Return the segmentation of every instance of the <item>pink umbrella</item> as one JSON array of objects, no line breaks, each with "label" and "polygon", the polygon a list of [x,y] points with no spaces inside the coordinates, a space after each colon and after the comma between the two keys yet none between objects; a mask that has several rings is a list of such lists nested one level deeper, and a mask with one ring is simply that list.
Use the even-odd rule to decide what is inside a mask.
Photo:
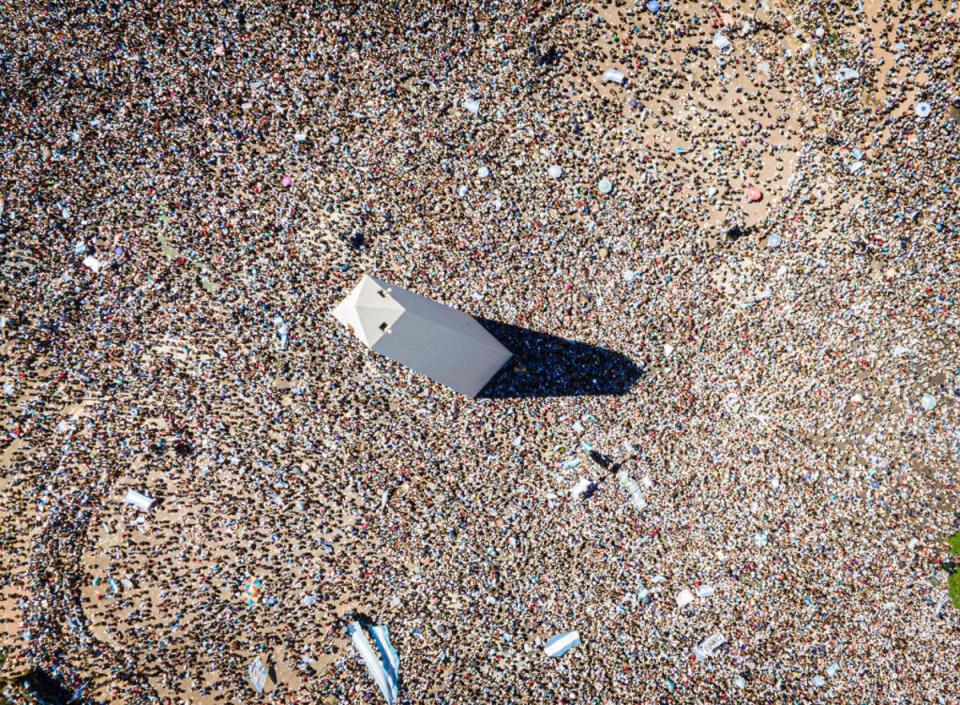
[{"label": "pink umbrella", "polygon": [[758,187],[752,186],[747,188],[746,193],[748,200],[752,202],[756,202],[760,201],[763,197],[763,193]]},{"label": "pink umbrella", "polygon": [[292,185],[293,181],[291,177],[289,176],[285,176],[282,181],[283,186],[288,187]]}]

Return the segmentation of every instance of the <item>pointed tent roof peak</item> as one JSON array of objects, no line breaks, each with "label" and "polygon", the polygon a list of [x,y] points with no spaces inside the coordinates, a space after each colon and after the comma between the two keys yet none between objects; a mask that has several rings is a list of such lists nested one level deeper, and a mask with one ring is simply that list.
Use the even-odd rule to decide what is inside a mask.
[{"label": "pointed tent roof peak", "polygon": [[360,281],[348,295],[333,311],[334,317],[352,330],[365,345],[372,347],[405,312],[405,308],[391,296],[389,287],[383,282],[364,274]]}]

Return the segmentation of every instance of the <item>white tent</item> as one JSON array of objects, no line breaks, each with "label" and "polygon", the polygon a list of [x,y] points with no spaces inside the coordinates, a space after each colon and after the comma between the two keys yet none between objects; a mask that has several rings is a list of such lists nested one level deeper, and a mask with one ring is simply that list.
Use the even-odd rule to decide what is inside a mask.
[{"label": "white tent", "polygon": [[363,275],[361,281],[333,311],[334,317],[349,328],[369,348],[469,397],[474,397],[511,357],[511,353],[477,322],[472,316],[367,275]]},{"label": "white tent", "polygon": [[154,499],[148,496],[134,490],[128,490],[123,502],[135,506],[138,510],[146,512],[152,507],[155,501]]}]

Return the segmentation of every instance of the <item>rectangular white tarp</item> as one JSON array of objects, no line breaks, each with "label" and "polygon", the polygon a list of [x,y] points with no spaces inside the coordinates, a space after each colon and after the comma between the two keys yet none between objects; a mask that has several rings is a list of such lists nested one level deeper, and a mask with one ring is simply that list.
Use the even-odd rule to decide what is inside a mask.
[{"label": "rectangular white tarp", "polygon": [[152,507],[155,501],[153,498],[134,490],[128,490],[123,502],[135,506],[138,510],[146,512]]},{"label": "rectangular white tarp", "polygon": [[382,656],[378,655],[371,644],[363,627],[358,622],[354,622],[349,625],[348,630],[355,648],[362,658],[389,705],[394,705],[397,699],[399,658],[397,653],[390,641],[387,627],[380,625],[370,627],[370,633]]}]

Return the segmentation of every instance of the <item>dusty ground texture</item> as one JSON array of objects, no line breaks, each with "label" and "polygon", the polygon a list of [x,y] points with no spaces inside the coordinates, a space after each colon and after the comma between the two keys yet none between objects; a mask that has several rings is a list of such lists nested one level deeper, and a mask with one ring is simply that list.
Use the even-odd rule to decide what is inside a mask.
[{"label": "dusty ground texture", "polygon": [[[960,250],[957,221],[960,19],[955,3],[769,3],[664,3],[657,14],[636,3],[389,5],[332,9],[137,3],[72,12],[29,3],[0,14],[4,72],[0,180],[0,403],[0,647],[7,676],[42,666],[90,702],[258,703],[245,670],[256,656],[273,666],[272,703],[353,703],[381,697],[347,642],[344,619],[355,609],[390,628],[401,659],[402,703],[847,702],[957,702],[958,611],[946,604],[945,537],[956,530],[960,425]],[[328,314],[365,271],[483,318],[554,336],[525,346],[498,389],[525,391],[469,401],[366,350]],[[584,643],[560,661],[544,656],[544,640],[576,628]],[[715,631],[728,640],[710,660],[691,659],[691,649]],[[148,515],[121,504],[128,488],[159,500]],[[679,609],[677,592],[709,584],[716,593]],[[637,483],[647,507],[630,505],[618,469]],[[571,499],[569,489],[582,477],[597,484],[589,499]],[[248,606],[243,584],[262,578],[262,599]],[[106,264],[97,274],[81,264],[90,253]],[[288,346],[277,339],[278,318],[292,330]],[[623,85],[602,79],[614,67],[627,78]],[[590,460],[591,448],[610,458],[612,468]]]}]

